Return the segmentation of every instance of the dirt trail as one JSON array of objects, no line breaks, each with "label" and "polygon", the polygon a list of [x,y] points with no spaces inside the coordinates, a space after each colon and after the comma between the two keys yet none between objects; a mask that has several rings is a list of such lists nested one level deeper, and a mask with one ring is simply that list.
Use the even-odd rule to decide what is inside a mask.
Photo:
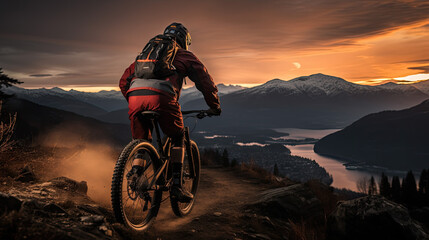
[{"label": "dirt trail", "polygon": [[[245,207],[257,198],[259,193],[274,186],[262,183],[261,180],[247,176],[245,172],[236,169],[217,167],[203,167],[195,205],[190,215],[180,218],[173,214],[167,192],[163,194],[164,201],[154,225],[146,232],[142,233],[130,232],[114,221],[110,203],[110,183],[113,170],[114,160],[103,157],[108,151],[100,157],[90,152],[79,150],[77,155],[72,154],[75,150],[71,149],[68,153],[61,151],[62,156],[54,149],[40,149],[36,148],[25,152],[14,152],[4,155],[0,155],[2,162],[0,166],[0,192],[9,193],[24,201],[33,198],[40,206],[35,210],[31,208],[11,216],[10,222],[22,223],[14,229],[40,229],[39,237],[45,234],[67,234],[78,239],[110,239],[146,239],[162,240],[177,239],[231,239],[236,240],[243,239],[284,239],[283,234],[288,231],[287,227],[288,223],[277,219],[270,219]],[[86,194],[76,194],[72,191],[56,188],[43,181],[64,175],[75,180],[88,182],[88,198]],[[39,180],[35,182],[23,183],[14,180],[15,172],[26,164],[34,165],[34,171]],[[90,228],[82,222],[81,217],[94,214],[104,218],[105,223],[93,222]],[[47,211],[43,206],[50,202],[63,208],[61,215]],[[32,236],[34,231],[27,231],[17,230],[16,234],[17,239]],[[94,174],[94,161],[99,166]],[[114,236],[106,235],[111,229]],[[23,222],[22,219],[28,219],[29,223]],[[4,229],[3,233],[9,233],[8,229]],[[96,161],[98,159],[105,159],[104,162]],[[62,167],[69,171],[60,171]],[[65,161],[57,160],[65,158]],[[21,219],[17,222],[15,218]],[[37,224],[32,220],[36,219]]]},{"label": "dirt trail", "polygon": [[202,174],[195,207],[189,216],[182,218],[176,217],[173,213],[168,199],[162,203],[160,212],[153,226],[148,232],[148,237],[155,239],[196,239],[264,239],[264,236],[258,236],[266,234],[266,238],[273,233],[273,226],[261,224],[265,218],[252,213],[250,209],[245,209],[245,205],[250,203],[257,197],[260,192],[270,188],[270,185],[262,184],[260,180],[247,177],[242,175],[236,171],[226,168],[211,168],[202,168]]}]

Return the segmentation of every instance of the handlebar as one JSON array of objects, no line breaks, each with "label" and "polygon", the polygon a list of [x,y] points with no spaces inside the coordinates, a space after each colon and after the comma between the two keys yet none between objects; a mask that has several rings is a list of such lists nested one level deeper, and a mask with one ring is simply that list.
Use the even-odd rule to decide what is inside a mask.
[{"label": "handlebar", "polygon": [[187,115],[195,113],[197,113],[194,117],[199,118],[197,119],[201,119],[205,117],[210,117],[215,115],[212,114],[208,112],[210,111],[206,110],[191,110],[187,111],[182,111],[183,116],[184,115]]}]

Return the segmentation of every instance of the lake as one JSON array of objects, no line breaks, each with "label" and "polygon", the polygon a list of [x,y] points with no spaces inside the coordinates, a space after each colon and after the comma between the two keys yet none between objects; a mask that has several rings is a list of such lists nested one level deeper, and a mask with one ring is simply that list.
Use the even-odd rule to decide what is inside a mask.
[{"label": "lake", "polygon": [[[382,173],[376,172],[371,172],[359,170],[350,170],[346,169],[342,162],[333,158],[328,157],[319,155],[313,151],[314,144],[306,144],[304,145],[298,145],[294,146],[288,145],[287,147],[291,150],[291,154],[308,158],[315,160],[318,164],[326,169],[333,177],[333,181],[332,186],[338,188],[346,188],[352,190],[357,191],[356,182],[361,179],[364,178],[370,179],[372,174],[378,184],[381,174]],[[279,129],[273,129],[279,132],[291,134],[287,137],[290,139],[297,139],[314,138],[319,139],[323,137],[341,129],[310,130],[308,129],[284,128]]]}]

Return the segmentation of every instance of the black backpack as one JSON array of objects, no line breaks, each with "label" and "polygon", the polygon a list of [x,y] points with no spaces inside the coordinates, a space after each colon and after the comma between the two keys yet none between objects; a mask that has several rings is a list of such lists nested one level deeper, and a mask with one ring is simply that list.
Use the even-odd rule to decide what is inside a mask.
[{"label": "black backpack", "polygon": [[135,68],[135,77],[139,78],[152,79],[161,79],[165,78],[174,73],[175,69],[172,63],[176,55],[177,51],[179,47],[174,38],[168,36],[162,35],[158,35],[149,41],[143,49],[141,53],[136,57]]}]

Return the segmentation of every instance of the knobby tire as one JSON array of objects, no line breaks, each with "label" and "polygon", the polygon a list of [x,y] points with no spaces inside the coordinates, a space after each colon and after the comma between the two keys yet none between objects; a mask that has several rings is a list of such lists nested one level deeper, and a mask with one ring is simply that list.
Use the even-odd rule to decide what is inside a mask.
[{"label": "knobby tire", "polygon": [[153,203],[151,201],[151,207],[146,211],[149,211],[144,221],[139,225],[133,224],[127,217],[125,213],[123,199],[123,194],[127,194],[123,188],[124,172],[128,161],[134,161],[130,158],[130,154],[135,153],[137,148],[146,152],[151,159],[154,172],[160,168],[161,164],[158,153],[151,143],[144,140],[137,139],[130,142],[122,151],[117,161],[112,178],[111,195],[112,206],[115,217],[118,222],[138,231],[143,231],[150,227],[154,221],[158,213],[162,198],[162,190],[154,190]]},{"label": "knobby tire", "polygon": [[[171,197],[170,200],[171,206],[173,211],[176,216],[183,217],[189,214],[191,211],[195,203],[197,191],[199,183],[200,177],[200,173],[201,165],[200,156],[197,144],[194,141],[190,140],[191,146],[191,151],[193,155],[193,159],[195,166],[195,175],[197,176],[189,181],[192,181],[192,189],[190,189],[190,192],[194,195],[194,199],[189,203],[181,203]],[[188,173],[192,166],[188,159],[187,153],[185,152],[184,162],[183,166],[184,172],[184,176],[183,176],[185,179],[185,173],[186,169],[188,169]]]}]

